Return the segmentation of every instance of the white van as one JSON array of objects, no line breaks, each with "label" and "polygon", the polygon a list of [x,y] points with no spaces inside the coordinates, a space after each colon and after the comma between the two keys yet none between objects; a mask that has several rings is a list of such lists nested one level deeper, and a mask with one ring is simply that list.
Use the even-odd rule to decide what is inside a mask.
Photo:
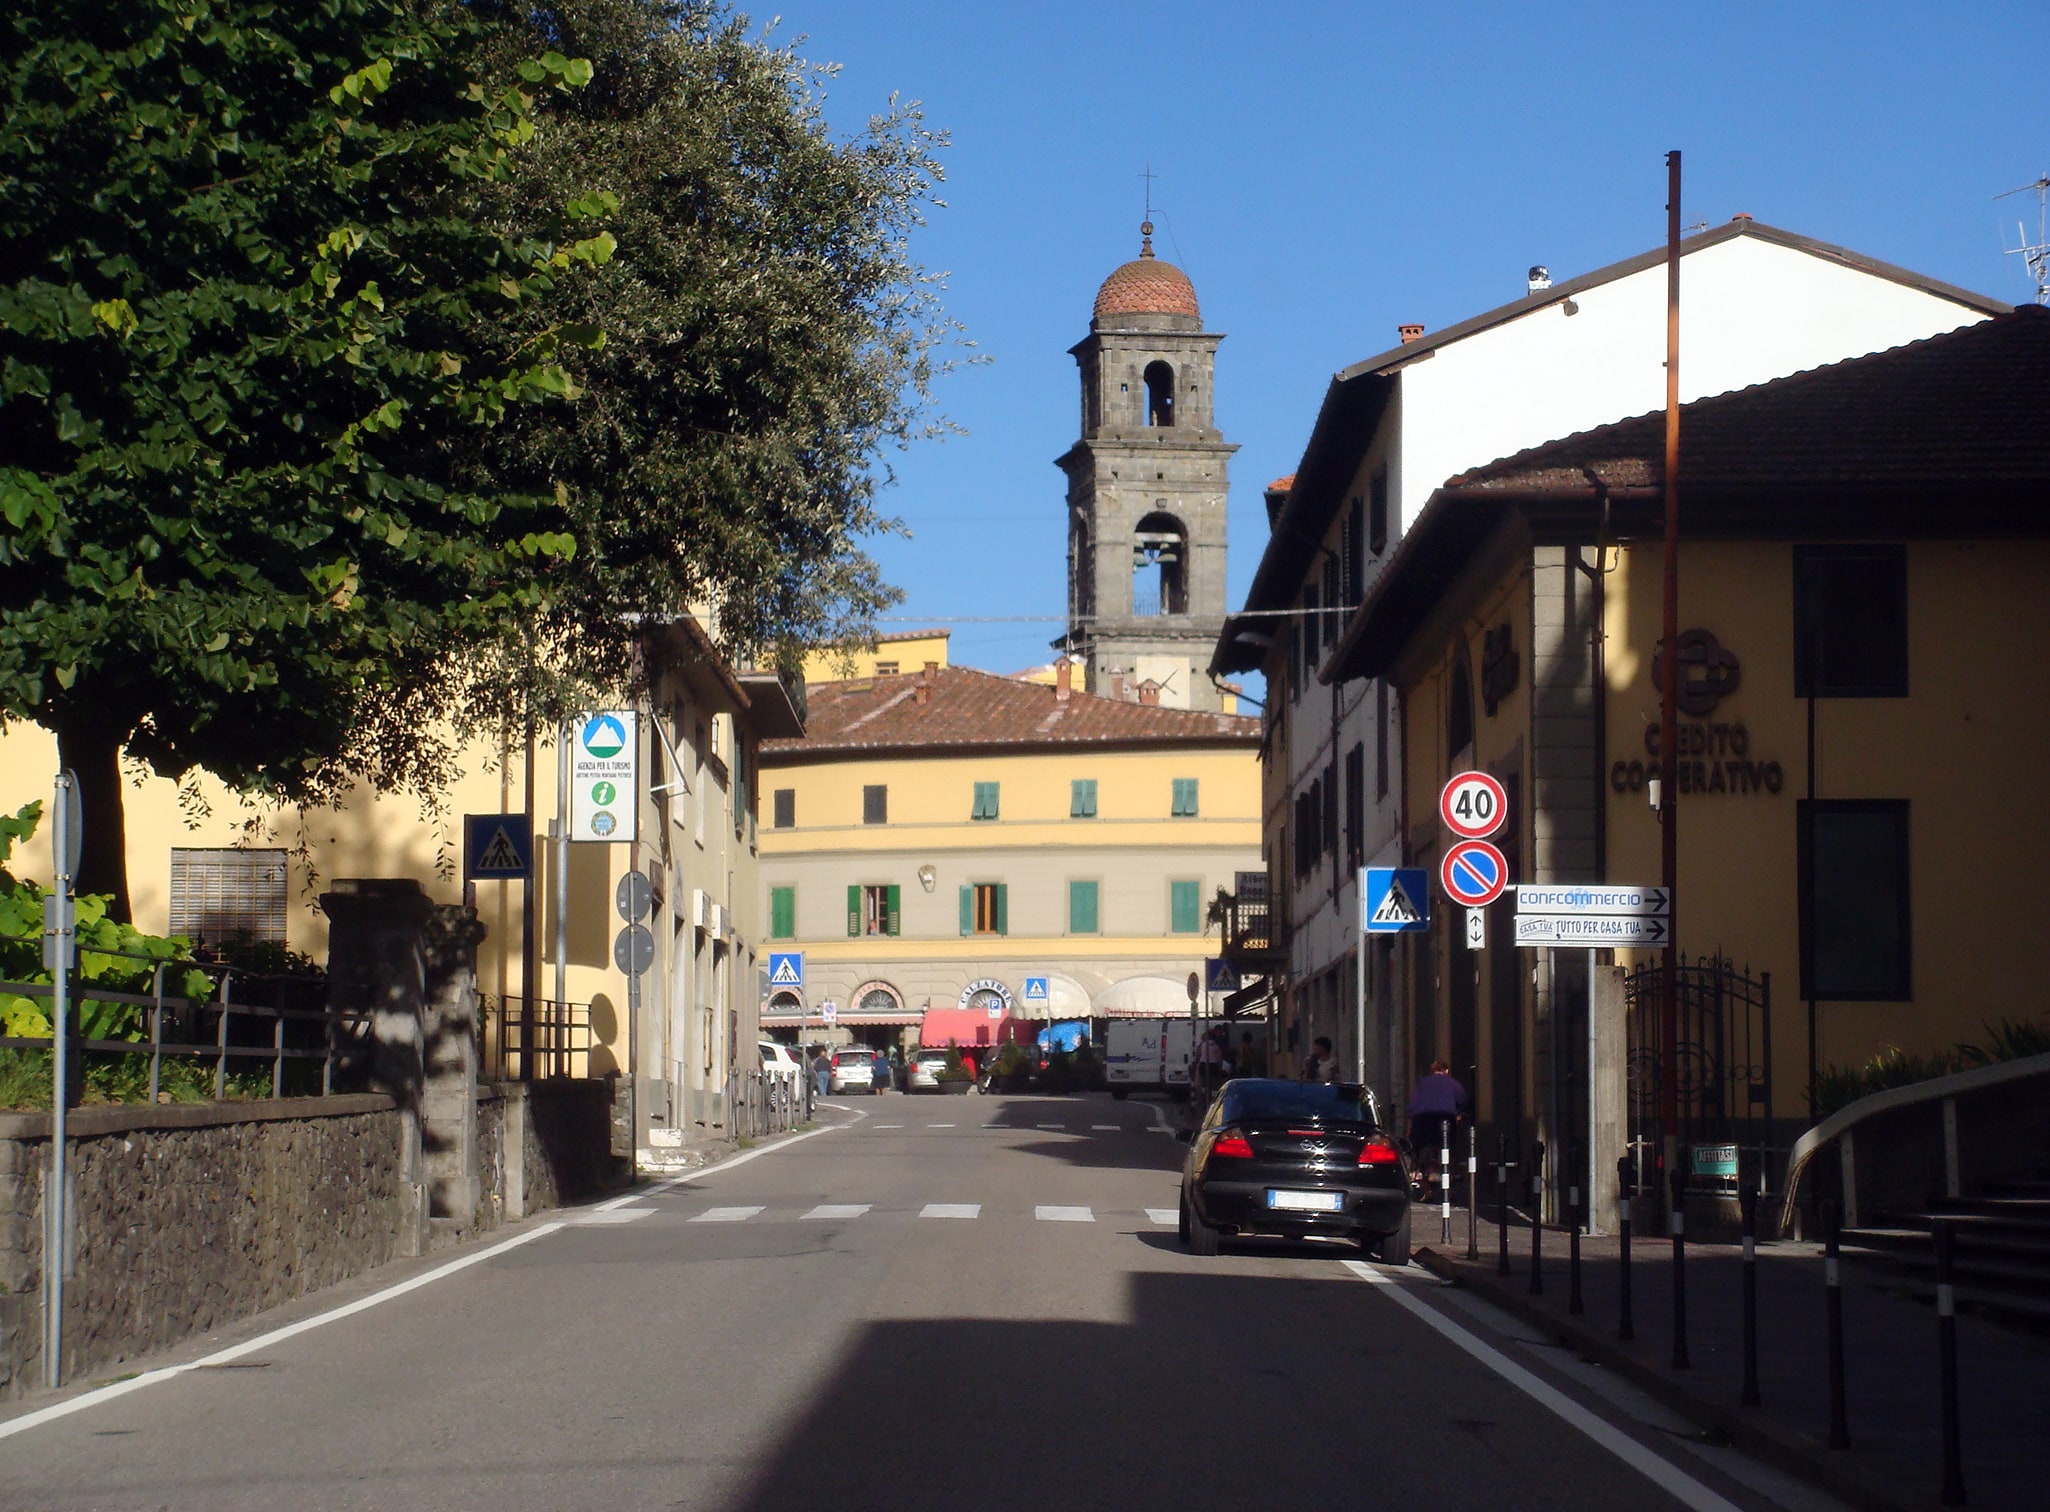
[{"label": "white van", "polygon": [[1190,1068],[1197,1036],[1217,1021],[1177,1017],[1110,1020],[1105,1041],[1106,1082],[1114,1098],[1124,1098],[1134,1091],[1161,1092],[1178,1099],[1187,1097],[1190,1085]]}]

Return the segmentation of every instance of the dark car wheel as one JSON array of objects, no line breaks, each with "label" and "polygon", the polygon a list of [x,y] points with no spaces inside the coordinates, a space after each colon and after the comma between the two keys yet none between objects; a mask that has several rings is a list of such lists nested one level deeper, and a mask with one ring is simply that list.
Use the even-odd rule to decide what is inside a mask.
[{"label": "dark car wheel", "polygon": [[1194,1210],[1185,1193],[1181,1205],[1181,1224],[1184,1243],[1191,1254],[1206,1257],[1219,1255],[1219,1231],[1204,1222]]},{"label": "dark car wheel", "polygon": [[1406,1209],[1395,1232],[1385,1235],[1362,1235],[1361,1246],[1370,1258],[1382,1264],[1397,1267],[1409,1264],[1411,1240],[1411,1213]]}]

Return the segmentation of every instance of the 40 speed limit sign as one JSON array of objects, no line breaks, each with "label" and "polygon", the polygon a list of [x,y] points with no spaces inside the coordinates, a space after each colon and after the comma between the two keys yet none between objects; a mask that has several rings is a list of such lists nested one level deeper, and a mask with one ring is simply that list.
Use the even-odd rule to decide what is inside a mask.
[{"label": "40 speed limit sign", "polygon": [[1485,839],[1501,828],[1507,817],[1507,796],[1501,782],[1484,772],[1470,771],[1454,775],[1442,789],[1439,806],[1440,817],[1448,829],[1463,839]]}]

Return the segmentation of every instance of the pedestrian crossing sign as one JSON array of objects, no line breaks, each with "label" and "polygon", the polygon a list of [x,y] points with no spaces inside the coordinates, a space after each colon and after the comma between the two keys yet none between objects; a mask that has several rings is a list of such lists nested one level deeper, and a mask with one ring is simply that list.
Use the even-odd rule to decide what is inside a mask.
[{"label": "pedestrian crossing sign", "polygon": [[1362,930],[1368,933],[1425,932],[1428,928],[1429,893],[1427,872],[1421,868],[1364,868],[1362,875]]},{"label": "pedestrian crossing sign", "polygon": [[531,877],[532,839],[531,818],[523,813],[506,814],[465,814],[464,819],[465,880],[525,880]]},{"label": "pedestrian crossing sign", "polygon": [[804,957],[802,952],[771,952],[769,958],[769,984],[772,989],[801,987],[804,982]]}]

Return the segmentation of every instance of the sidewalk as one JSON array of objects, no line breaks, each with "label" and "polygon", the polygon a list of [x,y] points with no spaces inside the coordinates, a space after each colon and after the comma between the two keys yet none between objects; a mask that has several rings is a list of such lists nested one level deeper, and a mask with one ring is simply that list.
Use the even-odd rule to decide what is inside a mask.
[{"label": "sidewalk", "polygon": [[[1413,1245],[1418,1263],[1545,1328],[1588,1357],[1614,1369],[1708,1430],[1853,1504],[1880,1512],[1937,1507],[1941,1484],[1937,1321],[1933,1307],[1885,1291],[1885,1278],[1848,1261],[1843,1268],[1848,1452],[1826,1448],[1829,1411],[1823,1266],[1819,1244],[1786,1242],[1758,1246],[1758,1353],[1762,1407],[1742,1408],[1741,1258],[1736,1246],[1688,1243],[1685,1270],[1690,1369],[1672,1369],[1672,1246],[1669,1236],[1634,1236],[1631,1263],[1636,1340],[1618,1340],[1619,1245],[1615,1234],[1582,1238],[1583,1315],[1569,1316],[1568,1234],[1549,1228],[1543,1233],[1542,1296],[1530,1295],[1530,1229],[1511,1214],[1509,1277],[1498,1276],[1497,1228],[1484,1215],[1478,1225],[1479,1262],[1468,1262],[1466,1210],[1454,1207],[1452,1244],[1442,1244],[1439,1209],[1420,1205],[1413,1212]],[[1963,1477],[1969,1506],[2037,1512],[2050,1505],[2050,1341],[1960,1314],[1958,1336]]]}]

